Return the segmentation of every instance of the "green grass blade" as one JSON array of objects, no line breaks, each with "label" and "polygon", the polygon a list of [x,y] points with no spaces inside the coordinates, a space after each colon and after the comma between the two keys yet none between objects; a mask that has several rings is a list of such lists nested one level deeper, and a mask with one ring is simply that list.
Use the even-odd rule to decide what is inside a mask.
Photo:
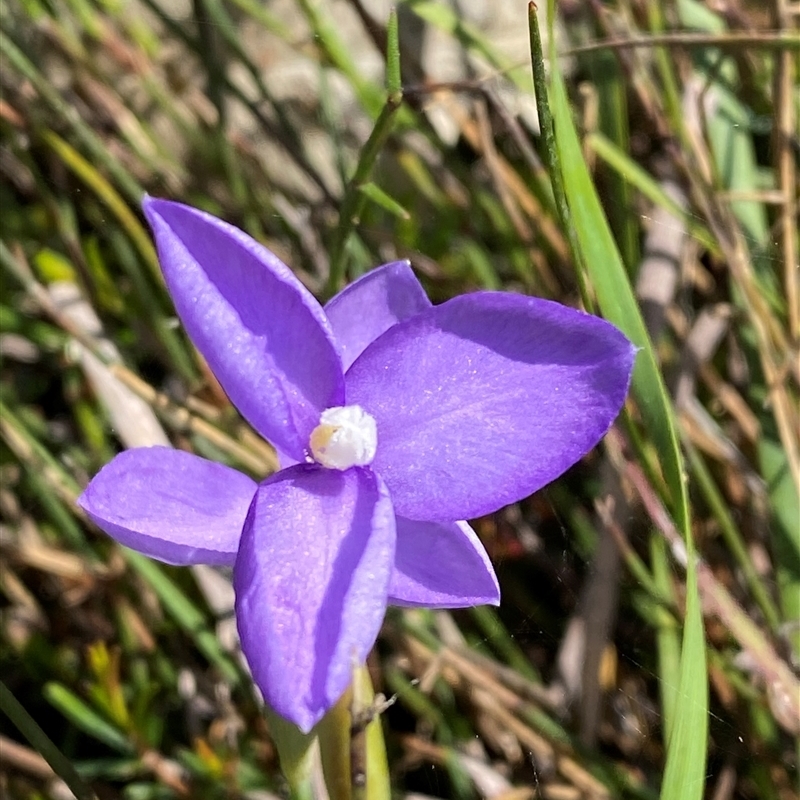
[{"label": "green grass blade", "polygon": [[43,691],[45,698],[78,728],[99,741],[120,752],[128,754],[134,751],[133,746],[126,736],[116,727],[102,717],[82,700],[66,687],[56,682],[51,682],[46,684]]},{"label": "green grass blade", "polygon": [[[662,800],[691,800],[702,797],[704,786],[708,709],[705,650],[689,515],[689,506],[682,461],[671,405],[637,302],[590,176],[573,122],[565,86],[551,45],[550,109],[554,123],[555,143],[562,172],[551,175],[554,183],[562,180],[579,248],[577,256],[593,286],[601,312],[641,348],[634,372],[632,388],[645,424],[659,453],[671,500],[672,511],[677,519],[687,547],[687,602],[676,707],[664,711],[672,714],[675,722],[667,743],[667,764],[661,792]],[[531,3],[530,19],[533,62],[544,62],[535,10]],[[534,68],[538,106],[547,105],[548,89],[537,77],[543,70]],[[552,2],[550,20],[554,18]]]},{"label": "green grass blade", "polygon": [[617,147],[612,141],[600,133],[591,133],[585,137],[585,145],[596,154],[613,171],[651,202],[669,211],[675,216],[681,219],[691,236],[706,248],[715,253],[718,249],[718,245],[707,229],[696,216],[688,212],[674,201],[664,190],[662,184],[654,178],[636,161]]},{"label": "green grass blade", "polygon": [[[619,151],[627,154],[630,150],[630,137],[626,77],[615,54],[610,51],[585,55],[578,63],[587,70],[596,89],[597,117],[597,130],[607,137]],[[639,264],[640,257],[638,215],[634,211],[634,199],[633,188],[622,174],[611,170],[604,170],[600,178],[605,181],[609,195],[615,197],[615,202],[607,207],[609,222],[619,246],[626,268],[633,275]]]},{"label": "green grass blade", "polygon": [[386,78],[386,88],[389,95],[402,92],[401,66],[400,58],[399,35],[398,18],[396,9],[392,9],[390,13],[387,25],[387,55]]},{"label": "green grass blade", "polygon": [[667,743],[667,756],[665,772],[661,789],[661,800],[699,800],[704,796],[708,722],[708,689],[706,679],[706,660],[704,634],[697,583],[696,569],[694,560],[691,556],[687,566],[686,583],[687,591],[685,620],[681,652],[680,675],[672,734]]},{"label": "green grass blade", "polygon": [[579,141],[572,122],[565,87],[556,73],[553,80],[553,108],[556,127],[556,140],[564,167],[564,183],[585,266],[604,316],[617,325],[641,348],[633,378],[633,388],[645,425],[657,447],[672,500],[672,508],[686,541],[689,562],[687,570],[687,602],[676,707],[664,710],[673,717],[672,733],[667,743],[667,764],[661,794],[662,800],[690,800],[702,797],[704,786],[708,700],[704,642],[688,509],[688,499],[683,477],[683,467],[669,398],[633,292],[609,229],[583,158]]},{"label": "green grass blade", "polygon": [[310,0],[299,0],[299,4],[306,16],[315,36],[316,43],[321,49],[328,61],[344,74],[356,93],[364,109],[374,118],[378,118],[383,102],[382,93],[379,87],[364,78],[363,73],[355,61],[351,50],[343,40],[338,29],[329,16],[330,12],[326,4]]},{"label": "green grass blade", "polygon": [[427,23],[455,37],[466,50],[471,50],[479,54],[495,69],[507,76],[518,88],[528,91],[530,87],[525,70],[515,69],[516,65],[507,58],[495,47],[489,44],[484,35],[453,7],[449,4],[432,0],[406,0],[406,3],[413,12]]},{"label": "green grass blade", "polygon": [[[653,624],[656,630],[657,658],[659,679],[659,692],[662,710],[664,739],[669,742],[674,726],[674,710],[678,705],[678,681],[672,677],[679,675],[681,650],[679,625],[666,608],[658,605],[655,610]],[[655,581],[659,591],[670,598],[674,592],[667,542],[654,530],[650,539],[650,559]]]},{"label": "green grass blade", "polygon": [[80,777],[72,764],[58,748],[14,696],[4,683],[0,680],[0,707],[12,722],[34,748],[42,755],[53,770],[67,785],[78,800],[96,800],[96,796]]},{"label": "green grass blade", "polygon": [[42,134],[42,138],[59,157],[63,163],[95,193],[112,213],[134,243],[144,261],[148,266],[158,285],[163,285],[163,278],[154,246],[146,230],[133,213],[128,205],[114,188],[89,161],[84,158],[64,140],[51,130],[45,130]]},{"label": "green grass blade", "polygon": [[787,621],[785,633],[796,658],[800,660],[800,628],[792,622],[800,619],[800,524],[800,499],[794,485],[785,452],[774,435],[764,435],[758,443],[758,454],[761,471],[765,481],[770,502],[772,521],[771,530],[775,551],[778,592],[782,609],[783,619]]},{"label": "green grass blade", "polygon": [[184,594],[163,572],[161,568],[152,560],[126,548],[124,552],[128,561],[148,582],[175,621],[188,633],[192,636],[198,648],[219,670],[226,680],[235,685],[239,683],[240,677],[237,669],[224,652],[216,636],[208,629],[206,620],[201,613]]},{"label": "green grass blade", "polygon": [[330,259],[330,273],[325,295],[331,295],[337,291],[345,270],[346,245],[359,217],[367,196],[371,194],[373,200],[378,199],[374,190],[364,190],[365,185],[371,183],[369,179],[378,156],[393,127],[396,113],[400,110],[403,97],[397,75],[399,71],[399,45],[397,24],[388,27],[387,56],[387,76],[389,89],[382,109],[367,141],[361,149],[355,172],[346,189],[341,205],[339,222],[333,238]]},{"label": "green grass blade", "polygon": [[376,184],[370,181],[358,187],[359,191],[375,204],[394,216],[400,219],[406,220],[410,219],[410,214],[402,205],[389,195]]},{"label": "green grass blade", "polygon": [[645,426],[652,436],[660,456],[664,474],[672,496],[672,509],[685,536],[689,528],[688,502],[683,477],[683,470],[671,405],[648,334],[629,280],[603,211],[584,159],[573,121],[563,79],[553,66],[550,102],[555,126],[555,141],[562,170],[562,178],[582,262],[595,292],[600,309],[605,317],[619,327],[641,351],[637,358],[633,378],[633,391],[639,405]]},{"label": "green grass blade", "polygon": [[140,185],[122,165],[121,160],[112,156],[98,135],[91,129],[52,85],[39,71],[25,54],[4,32],[0,30],[0,49],[11,66],[29,81],[58,120],[67,124],[81,144],[96,163],[104,168],[131,202],[138,203],[145,192]]}]

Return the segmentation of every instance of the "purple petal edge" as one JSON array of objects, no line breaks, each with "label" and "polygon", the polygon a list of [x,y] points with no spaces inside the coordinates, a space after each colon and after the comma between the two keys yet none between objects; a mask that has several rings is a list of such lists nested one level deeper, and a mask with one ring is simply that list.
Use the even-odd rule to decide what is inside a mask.
[{"label": "purple petal edge", "polygon": [[557,477],[599,442],[618,414],[627,394],[636,349],[617,328],[600,319],[550,301],[507,293],[481,292],[460,296],[395,325],[374,341],[351,367],[346,376],[348,402],[360,405],[377,420],[378,448],[372,466],[388,485],[397,514],[413,519],[444,521],[474,518],[526,497]]},{"label": "purple petal edge", "polygon": [[494,570],[487,554],[473,529],[465,522],[442,523],[413,521],[398,516],[395,563],[389,590],[389,603],[393,605],[435,608],[460,608],[481,605],[498,605],[500,601],[500,589]]},{"label": "purple petal edge", "polygon": [[118,455],[95,476],[77,501],[97,526],[122,544],[158,560],[177,565],[201,564],[230,566],[234,563],[241,533],[248,509],[257,487],[255,482],[238,471],[180,450],[159,446],[128,450]]},{"label": "purple petal edge", "polygon": [[344,370],[348,369],[368,345],[395,324],[432,306],[423,288],[414,274],[408,261],[404,260],[386,264],[370,271],[346,287],[326,304],[324,310],[330,321],[338,342]]},{"label": "purple petal edge", "polygon": [[237,621],[243,650],[256,682],[270,708],[307,732],[334,705],[351,681],[353,663],[363,663],[375,641],[384,616],[395,547],[395,521],[390,499],[380,479],[368,469],[331,470],[311,465],[295,465],[266,480],[259,487],[247,517],[234,570]]},{"label": "purple petal edge", "polygon": [[154,233],[163,272],[172,298],[185,329],[240,412],[264,437],[299,461],[303,459],[308,438],[325,408],[343,403],[343,374],[330,325],[321,307],[289,269],[275,255],[240,230],[204,212],[179,203],[146,197],[142,207]]}]

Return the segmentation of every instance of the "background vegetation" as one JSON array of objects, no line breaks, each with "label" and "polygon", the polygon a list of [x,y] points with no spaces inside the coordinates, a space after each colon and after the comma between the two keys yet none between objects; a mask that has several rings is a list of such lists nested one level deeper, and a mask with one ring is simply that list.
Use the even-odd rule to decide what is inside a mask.
[{"label": "background vegetation", "polygon": [[[662,391],[644,372],[629,407],[603,445],[546,491],[474,523],[500,573],[504,605],[455,613],[391,610],[369,665],[376,689],[398,699],[382,716],[396,793],[459,798],[656,798],[665,768],[665,741],[677,727],[688,750],[708,748],[706,784],[672,796],[780,800],[797,798],[800,721],[800,464],[797,167],[798,152],[797,13],[788,2],[561,2],[555,43],[580,139],[570,156],[563,117],[556,127],[575,223],[563,221],[535,114],[525,4],[413,0],[399,3],[402,100],[383,89],[388,5],[364,0],[192,0],[2,0],[0,132],[0,280],[0,475],[0,794],[14,798],[69,797],[64,779],[74,768],[100,798],[263,798],[284,792],[269,731],[238,656],[228,577],[209,569],[170,569],[123,550],[88,524],[73,501],[88,479],[122,447],[167,442],[262,476],[274,468],[273,453],[239,418],[177,324],[138,207],[143,191],[199,205],[244,228],[278,253],[319,297],[380,262],[409,257],[434,301],[482,287],[527,292],[645,323],[677,426],[686,480],[710,692],[707,736],[681,725],[701,706],[679,684],[686,578],[681,511],[659,415],[646,401]],[[617,263],[581,187],[580,153],[589,165],[621,257]],[[639,306],[624,305],[631,285]]]}]

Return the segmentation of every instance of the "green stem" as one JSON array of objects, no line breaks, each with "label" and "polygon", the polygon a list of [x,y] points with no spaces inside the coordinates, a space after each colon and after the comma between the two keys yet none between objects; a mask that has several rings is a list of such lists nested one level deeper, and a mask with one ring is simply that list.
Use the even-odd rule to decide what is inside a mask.
[{"label": "green stem", "polygon": [[349,237],[360,216],[366,202],[367,196],[361,189],[368,182],[376,160],[392,129],[395,115],[402,103],[403,95],[400,79],[399,48],[398,30],[396,12],[392,11],[387,29],[387,98],[370,135],[360,154],[355,172],[346,189],[341,207],[338,226],[335,232],[331,250],[329,279],[325,288],[325,296],[331,296],[339,289],[344,275],[345,248]]},{"label": "green stem", "polygon": [[382,709],[374,704],[376,700],[368,670],[363,664],[353,669],[353,682],[351,687],[320,722],[316,729],[319,737],[320,751],[327,787],[331,800],[391,800],[390,778],[380,715]]},{"label": "green stem", "polygon": [[[268,708],[265,708],[265,715],[268,721],[271,735],[278,752],[281,770],[289,786],[291,800],[316,800],[316,794],[314,790],[314,766],[318,751],[316,747],[317,738],[315,733],[303,734],[295,725],[276,714]],[[335,800],[332,795],[331,800]]]},{"label": "green stem", "polygon": [[[570,246],[571,253],[577,264],[581,264],[582,252],[568,203],[558,149],[556,145],[553,117],[548,99],[548,80],[545,67],[543,44],[538,22],[536,3],[529,2],[528,10],[533,83],[541,135],[543,142],[544,159],[547,166],[557,213]],[[591,305],[584,275],[585,269],[576,269],[581,299],[586,309],[591,309]]]},{"label": "green stem", "polygon": [[359,218],[368,197],[360,189],[368,181],[378,155],[392,128],[393,118],[402,100],[402,94],[389,95],[370,136],[361,153],[355,173],[347,187],[341,208],[339,222],[334,235],[330,259],[330,275],[325,291],[327,296],[334,294],[340,287],[344,272],[344,260],[346,243]]}]

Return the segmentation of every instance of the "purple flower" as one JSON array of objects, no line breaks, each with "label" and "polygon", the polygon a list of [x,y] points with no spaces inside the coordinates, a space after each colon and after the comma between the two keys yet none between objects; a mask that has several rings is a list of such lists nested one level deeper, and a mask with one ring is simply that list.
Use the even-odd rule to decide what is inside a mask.
[{"label": "purple flower", "polygon": [[125,545],[168,563],[232,565],[241,647],[269,706],[307,732],[337,700],[348,685],[354,660],[362,663],[375,642],[387,605],[458,607],[499,603],[499,587],[487,555],[467,520],[528,496],[561,474],[599,441],[617,415],[627,393],[635,349],[617,329],[602,320],[552,302],[508,293],[478,292],[433,307],[405,261],[388,264],[365,275],[321,307],[280,260],[241,231],[205,213],[180,204],[147,198],[143,209],[153,229],[165,278],[182,323],[238,409],[278,451],[282,470],[259,483],[230,468],[181,451],[157,447],[122,452],[93,479],[78,502],[101,528]]}]

